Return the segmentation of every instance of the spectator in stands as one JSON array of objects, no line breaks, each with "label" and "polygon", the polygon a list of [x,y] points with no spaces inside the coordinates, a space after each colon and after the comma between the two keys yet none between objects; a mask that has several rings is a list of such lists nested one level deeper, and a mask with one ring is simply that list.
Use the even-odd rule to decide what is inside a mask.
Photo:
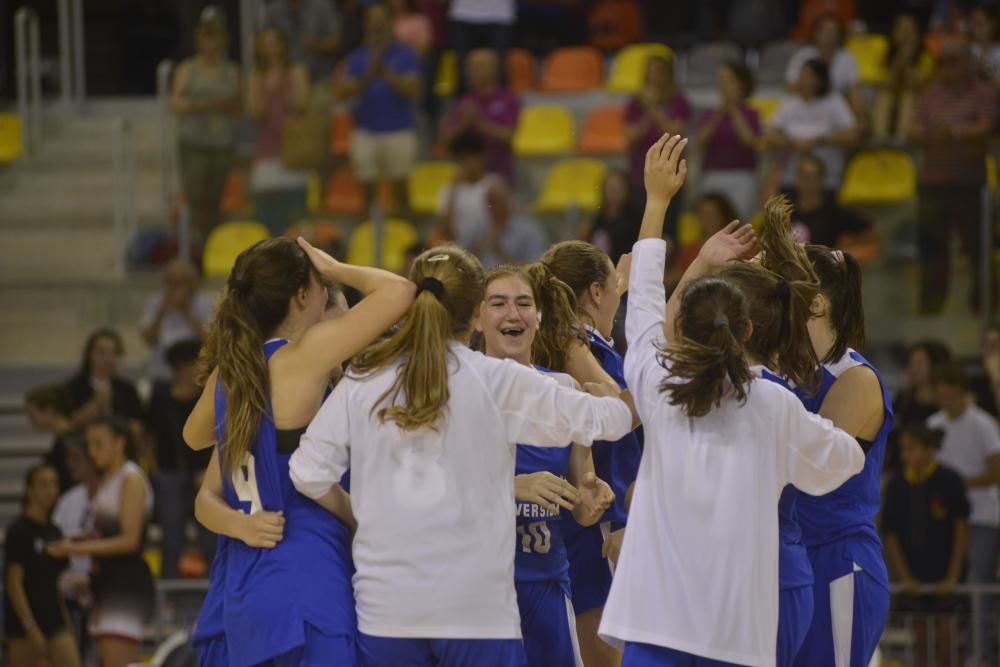
[{"label": "spectator in stands", "polygon": [[38,387],[30,391],[25,398],[25,410],[33,428],[50,433],[54,440],[44,460],[57,471],[61,491],[68,489],[73,482],[67,459],[67,437],[73,428],[70,418],[72,411],[68,394],[65,387],[60,384],[51,384]]},{"label": "spectator in stands", "polygon": [[[514,25],[517,17],[517,3],[513,0],[451,0],[448,14],[449,22],[449,37],[460,63],[465,62],[469,52],[475,48],[486,47],[497,52],[502,62],[512,41]],[[471,85],[466,81],[462,81],[463,86]]]},{"label": "spectator in stands", "polygon": [[835,196],[824,189],[824,163],[813,154],[804,154],[798,161],[795,178],[795,188],[791,198],[794,205],[792,223],[795,234],[800,242],[837,247],[843,247],[850,237],[856,238],[871,235],[872,229],[871,222],[854,212],[842,207],[838,204]]},{"label": "spectator in stands", "polygon": [[71,423],[75,429],[98,417],[117,416],[128,423],[135,438],[143,432],[144,411],[134,384],[118,375],[118,364],[124,352],[124,347],[120,334],[111,328],[100,328],[90,334],[85,345],[82,363],[78,371],[65,385],[71,411]]},{"label": "spectator in stands", "polygon": [[[288,59],[292,62],[304,64],[309,80],[316,83],[324,82],[332,75],[340,49],[341,22],[336,3],[329,0],[272,0],[266,7],[263,26],[265,30],[274,29],[282,33],[287,41]],[[316,88],[326,88],[324,84]]]},{"label": "spectator in stands", "polygon": [[492,185],[502,179],[485,171],[485,144],[481,135],[474,133],[464,133],[454,137],[450,144],[450,153],[458,167],[454,183],[442,190],[439,196],[438,211],[439,225],[436,235],[440,240],[452,241],[469,251],[476,248],[486,240],[491,224],[487,201],[487,195]]},{"label": "spectator in stands", "polygon": [[972,55],[978,72],[982,79],[995,85],[1000,85],[1000,43],[998,43],[998,28],[1000,24],[996,6],[980,5],[971,9],[967,18]]},{"label": "spectator in stands", "polygon": [[918,175],[920,254],[922,270],[921,310],[925,314],[940,313],[947,297],[950,272],[950,255],[948,251],[952,230],[956,228],[973,274],[970,304],[975,312],[979,307],[980,270],[990,270],[980,266],[979,237],[981,189],[985,183],[985,160],[989,136],[993,131],[996,114],[996,96],[993,88],[973,78],[968,45],[956,41],[945,44],[938,64],[936,80],[918,99],[909,138],[924,149],[925,159]]},{"label": "spectator in stands", "polygon": [[701,192],[725,191],[742,219],[748,220],[758,208],[757,165],[757,152],[762,136],[761,123],[757,112],[746,103],[754,85],[752,73],[745,64],[733,61],[722,66],[717,74],[717,84],[721,102],[720,108],[704,113],[701,119],[697,139],[702,151],[702,172],[698,187]]},{"label": "spectator in stands", "polygon": [[195,31],[197,53],[180,64],[175,74],[169,103],[171,111],[177,115],[177,126],[179,169],[185,197],[190,208],[193,230],[204,237],[220,220],[220,203],[227,173],[232,165],[236,136],[236,121],[242,106],[239,66],[226,58],[228,39],[222,14],[215,6],[208,6],[202,13]]},{"label": "spectator in stands", "polygon": [[168,264],[164,273],[163,291],[148,298],[140,325],[140,332],[144,340],[152,348],[146,374],[155,383],[169,383],[173,377],[164,352],[177,341],[201,338],[205,326],[211,318],[214,306],[213,298],[199,290],[200,278],[197,268],[189,262],[174,260]]},{"label": "spectator in stands", "polygon": [[865,103],[860,84],[858,65],[852,53],[843,47],[845,36],[844,26],[836,15],[829,14],[821,17],[814,23],[812,43],[799,50],[789,61],[786,71],[786,82],[790,90],[795,89],[798,85],[801,69],[809,61],[819,59],[827,66],[829,73],[830,89],[845,97],[860,121],[865,115]]},{"label": "spectator in stands", "polygon": [[905,142],[908,135],[917,95],[930,79],[934,69],[933,58],[923,43],[923,34],[918,21],[912,13],[902,13],[895,18],[890,35],[890,47],[885,57],[884,66],[886,81],[878,91],[873,110],[873,132],[876,139],[901,144]]},{"label": "spectator in stands", "polygon": [[981,344],[980,357],[974,371],[970,376],[970,384],[976,397],[976,402],[979,407],[996,418],[1000,413],[1000,322],[995,321],[990,323],[984,332]]},{"label": "spectator in stands", "polygon": [[56,558],[46,552],[45,545],[60,540],[63,534],[51,521],[51,513],[59,494],[57,472],[46,464],[31,467],[26,475],[22,514],[7,529],[4,545],[4,634],[10,667],[35,667],[40,663],[58,667],[78,667],[80,663],[79,653],[67,621],[67,614],[57,585],[59,574],[68,566],[65,557]]},{"label": "spectator in stands", "polygon": [[396,41],[410,48],[423,59],[429,51],[433,42],[433,26],[429,17],[416,9],[414,0],[389,0],[389,7],[393,17],[393,33]]},{"label": "spectator in stands", "polygon": [[306,110],[310,87],[307,72],[303,66],[292,62],[284,34],[277,29],[267,29],[257,34],[255,42],[255,68],[251,76],[251,114],[257,125],[255,155],[251,177],[257,218],[277,237],[306,213],[307,173],[284,166],[282,159],[286,124],[291,117]]},{"label": "spectator in stands", "polygon": [[135,451],[128,425],[117,417],[106,417],[90,422],[85,429],[88,452],[102,478],[93,501],[95,537],[81,540],[66,539],[48,544],[47,553],[56,557],[91,556],[95,566],[91,581],[95,601],[90,623],[90,632],[97,646],[103,667],[126,667],[137,660],[144,628],[153,611],[155,591],[150,570],[142,556],[147,517],[152,508],[153,495],[145,474],[132,459]]},{"label": "spectator in stands", "polygon": [[[1000,496],[997,485],[1000,481],[1000,431],[994,418],[974,404],[970,394],[967,377],[962,367],[956,364],[945,364],[934,370],[933,379],[937,404],[942,409],[926,422],[929,427],[945,431],[939,460],[961,475],[967,487],[971,508],[966,580],[970,583],[993,583],[1000,552]],[[983,627],[984,653],[981,657],[985,664],[995,664],[995,634],[993,624],[988,621],[992,606],[988,599],[984,602]]]},{"label": "spectator in stands", "polygon": [[665,280],[666,290],[671,291],[676,287],[685,271],[697,257],[705,241],[731,222],[739,217],[733,204],[727,196],[719,192],[709,192],[700,196],[694,207],[694,212],[698,222],[699,232],[697,239],[680,239],[677,250],[673,255]]},{"label": "spectator in stands", "polygon": [[512,194],[507,184],[500,179],[496,179],[487,189],[487,205],[490,224],[488,232],[473,249],[485,268],[491,268],[503,264],[523,264],[538,260],[549,246],[549,240],[545,231],[538,222],[523,216],[514,214],[515,207]]},{"label": "spectator in stands", "polygon": [[602,185],[602,200],[592,220],[581,228],[577,239],[591,243],[605,252],[617,266],[621,254],[630,252],[637,237],[642,215],[642,211],[632,193],[628,173],[620,169],[610,169],[607,174]]},{"label": "spectator in stands", "polygon": [[911,345],[908,349],[903,385],[893,400],[894,421],[901,425],[909,423],[923,423],[938,411],[933,381],[933,373],[935,369],[951,361],[952,355],[947,345],[941,342],[932,340],[924,340]]},{"label": "spectator in stands", "polygon": [[780,181],[782,188],[789,189],[793,185],[799,158],[803,155],[812,153],[824,163],[824,189],[833,194],[839,189],[844,165],[844,149],[856,143],[859,133],[855,119],[843,97],[831,89],[828,68],[822,60],[814,59],[806,62],[799,69],[799,77],[794,91],[784,99],[771,120],[766,139],[767,145],[784,151],[785,165]]},{"label": "spectator in stands", "polygon": [[470,90],[454,104],[442,124],[441,137],[446,143],[459,134],[469,132],[479,134],[484,139],[486,146],[486,171],[502,176],[509,184],[514,182],[514,158],[511,145],[519,116],[520,104],[515,94],[500,85],[500,61],[496,51],[483,48],[470,52],[465,62],[466,76]]},{"label": "spectator in stands", "polygon": [[166,356],[173,371],[173,381],[168,385],[160,385],[154,392],[150,401],[148,431],[154,442],[157,471],[152,480],[156,497],[156,518],[163,532],[162,545],[162,578],[175,578],[180,576],[179,564],[183,550],[187,522],[193,519],[194,498],[198,487],[194,487],[195,476],[205,470],[212,450],[194,451],[187,447],[182,436],[183,426],[202,392],[197,382],[197,362],[200,344],[197,340],[179,341],[167,349]]},{"label": "spectator in stands", "polygon": [[[929,664],[940,665],[948,664],[954,638],[950,636],[951,619],[946,614],[955,610],[957,599],[950,594],[960,579],[968,548],[970,507],[962,477],[949,467],[939,464],[937,455],[941,445],[941,433],[918,423],[904,425],[901,434],[903,469],[894,473],[888,485],[882,513],[882,524],[888,563],[901,583],[904,595],[899,598],[899,608],[903,611],[937,614],[934,627],[936,654]],[[927,618],[918,613],[914,619],[917,666],[928,666],[927,645]],[[917,594],[921,586],[935,586],[935,594]]]},{"label": "spectator in stands", "polygon": [[407,202],[405,186],[406,179],[417,157],[418,146],[413,105],[419,100],[421,90],[419,58],[412,49],[394,40],[390,13],[385,3],[375,2],[365,8],[365,43],[350,54],[342,77],[337,85],[339,99],[354,102],[354,126],[350,148],[351,167],[365,188],[366,211],[373,204],[378,180],[387,177],[394,184],[394,208],[401,211]]}]

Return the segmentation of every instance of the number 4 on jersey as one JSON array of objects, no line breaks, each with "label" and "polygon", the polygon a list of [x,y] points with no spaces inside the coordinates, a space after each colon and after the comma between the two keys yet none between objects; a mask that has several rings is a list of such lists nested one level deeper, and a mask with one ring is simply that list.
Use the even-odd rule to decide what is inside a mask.
[{"label": "number 4 on jersey", "polygon": [[262,509],[256,478],[255,460],[253,455],[248,453],[245,463],[237,468],[232,474],[232,481],[234,490],[240,502],[242,510],[248,514],[254,514]]}]

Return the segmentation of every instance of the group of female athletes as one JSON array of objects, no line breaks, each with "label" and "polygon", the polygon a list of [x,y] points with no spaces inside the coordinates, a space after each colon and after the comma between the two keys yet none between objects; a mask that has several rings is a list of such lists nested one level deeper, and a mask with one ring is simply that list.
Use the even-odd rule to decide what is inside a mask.
[{"label": "group of female athletes", "polygon": [[[383,271],[340,263],[306,243],[275,239],[254,245],[238,257],[204,348],[206,387],[183,432],[191,448],[215,448],[196,506],[197,519],[220,536],[209,588],[193,637],[203,666],[322,665],[490,667],[782,665],[868,667],[889,610],[887,576],[874,523],[884,448],[892,417],[884,386],[874,368],[853,349],[864,341],[859,267],[848,254],[793,242],[785,200],[769,201],[760,236],[736,221],[707,241],[668,302],[665,298],[663,222],[666,209],[686,178],[685,138],[665,135],[647,153],[645,171],[647,203],[637,244],[616,268],[600,250],[581,242],[556,243],[535,265],[484,270],[474,255],[451,245],[428,250],[415,260],[408,280]],[[627,353],[623,361],[610,342],[615,312],[627,292]],[[364,296],[351,310],[330,307],[329,282],[351,286]],[[351,362],[331,393],[328,386],[345,362]]]}]

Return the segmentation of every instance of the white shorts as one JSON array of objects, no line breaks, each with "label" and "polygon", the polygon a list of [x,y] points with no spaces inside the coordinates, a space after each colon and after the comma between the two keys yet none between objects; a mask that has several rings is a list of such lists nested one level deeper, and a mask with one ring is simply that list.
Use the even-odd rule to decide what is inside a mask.
[{"label": "white shorts", "polygon": [[118,638],[138,642],[142,640],[144,625],[141,615],[121,610],[104,611],[96,606],[91,612],[89,620],[88,632],[93,639],[110,638]]},{"label": "white shorts", "polygon": [[358,180],[363,183],[373,183],[382,178],[387,178],[393,181],[403,181],[408,176],[416,160],[418,149],[417,136],[415,130],[405,130],[383,133],[373,133],[358,129],[352,131],[349,154],[351,166]]}]

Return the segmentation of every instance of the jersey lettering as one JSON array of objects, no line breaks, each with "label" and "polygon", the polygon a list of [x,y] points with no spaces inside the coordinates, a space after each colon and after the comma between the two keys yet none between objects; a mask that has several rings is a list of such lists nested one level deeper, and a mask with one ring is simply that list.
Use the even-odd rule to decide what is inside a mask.
[{"label": "jersey lettering", "polygon": [[518,525],[517,529],[521,542],[521,552],[528,554],[548,554],[551,549],[551,534],[546,522],[537,522],[524,525]]},{"label": "jersey lettering", "polygon": [[248,514],[254,514],[262,509],[256,477],[255,462],[254,456],[248,452],[246,462],[232,473],[232,482],[234,490],[239,500],[242,511]]}]

